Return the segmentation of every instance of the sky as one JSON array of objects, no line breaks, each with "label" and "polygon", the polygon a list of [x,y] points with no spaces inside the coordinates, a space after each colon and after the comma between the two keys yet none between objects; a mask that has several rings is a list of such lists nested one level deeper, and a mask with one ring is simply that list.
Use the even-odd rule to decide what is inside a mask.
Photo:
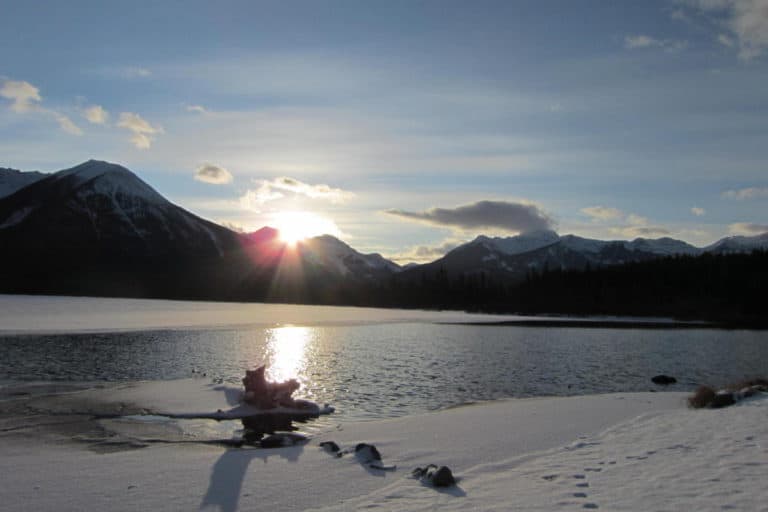
[{"label": "sky", "polygon": [[306,1],[23,2],[0,0],[0,167],[52,172],[92,158],[123,164],[179,206],[216,222],[249,232],[267,224],[309,234],[331,233],[362,252],[378,252],[399,262],[432,260],[477,235],[506,236],[541,229],[600,239],[677,238],[701,247],[727,235],[753,235],[768,231],[768,0],[528,1]]}]

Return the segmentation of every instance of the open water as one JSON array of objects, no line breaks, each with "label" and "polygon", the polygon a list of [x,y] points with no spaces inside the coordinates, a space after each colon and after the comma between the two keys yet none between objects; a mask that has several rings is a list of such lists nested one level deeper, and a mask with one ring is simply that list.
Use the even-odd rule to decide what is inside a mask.
[{"label": "open water", "polygon": [[238,384],[245,370],[266,363],[272,380],[298,379],[303,386],[297,395],[336,406],[338,419],[365,419],[400,416],[478,401],[503,398],[662,390],[649,379],[660,372],[677,377],[679,383],[662,389],[684,391],[701,384],[719,385],[768,373],[768,334],[764,331],[689,329],[625,329],[448,325],[425,322],[303,326],[244,326],[227,328],[184,330],[158,330],[106,333],[0,335],[0,381],[68,381],[75,382],[177,379],[200,374]]}]

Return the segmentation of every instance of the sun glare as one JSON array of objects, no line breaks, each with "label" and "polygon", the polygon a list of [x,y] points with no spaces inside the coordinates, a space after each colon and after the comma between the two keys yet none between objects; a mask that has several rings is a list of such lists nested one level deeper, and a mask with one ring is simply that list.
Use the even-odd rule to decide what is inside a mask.
[{"label": "sun glare", "polygon": [[336,236],[340,236],[340,230],[333,221],[310,212],[281,212],[274,215],[273,222],[274,226],[279,232],[280,239],[290,245],[294,245],[298,242],[304,239],[325,234]]}]

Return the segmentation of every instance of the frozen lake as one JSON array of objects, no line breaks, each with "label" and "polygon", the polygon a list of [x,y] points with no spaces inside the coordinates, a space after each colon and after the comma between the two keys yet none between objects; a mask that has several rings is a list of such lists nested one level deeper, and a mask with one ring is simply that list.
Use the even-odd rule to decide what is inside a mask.
[{"label": "frozen lake", "polygon": [[267,363],[271,379],[297,378],[303,386],[298,395],[337,406],[338,420],[400,416],[481,400],[515,397],[587,394],[658,389],[649,379],[660,372],[675,376],[679,383],[666,389],[686,391],[701,383],[719,384],[766,373],[768,346],[765,331],[694,329],[639,329],[450,325],[436,323],[506,318],[452,313],[281,305],[208,303],[106,299],[1,296],[0,321],[0,381],[103,381],[170,380],[203,372],[208,376],[237,384],[245,369]]}]

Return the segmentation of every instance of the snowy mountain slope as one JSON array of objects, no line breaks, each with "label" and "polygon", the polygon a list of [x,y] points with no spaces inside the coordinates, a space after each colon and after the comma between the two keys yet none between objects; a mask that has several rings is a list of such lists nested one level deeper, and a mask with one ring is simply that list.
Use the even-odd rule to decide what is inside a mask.
[{"label": "snowy mountain slope", "polygon": [[47,174],[34,171],[30,172],[23,172],[18,170],[6,168],[0,168],[0,198],[6,197],[27,186],[46,177]]},{"label": "snowy mountain slope", "polygon": [[166,200],[132,172],[118,165],[91,160],[75,167],[49,175],[0,200],[0,239],[22,249],[45,251],[66,249],[149,258],[162,255],[198,253],[219,254],[236,243],[237,236],[227,229],[200,218]]},{"label": "snowy mountain slope", "polygon": [[704,251],[719,254],[723,253],[744,252],[748,252],[754,250],[768,250],[768,233],[764,233],[756,236],[734,236],[724,238],[705,248]]},{"label": "snowy mountain slope", "polygon": [[400,267],[396,264],[384,258],[379,254],[362,254],[340,240],[330,235],[323,235],[300,242],[298,247],[304,259],[332,270],[342,276],[369,279],[386,276],[399,271]]},{"label": "snowy mountain slope", "polygon": [[[670,238],[650,239],[638,238],[631,241],[607,241],[584,238],[573,235],[558,236],[554,231],[539,231],[506,238],[479,236],[474,240],[456,248],[434,262],[403,271],[411,277],[435,275],[442,270],[452,277],[485,274],[488,278],[513,282],[522,280],[531,271],[542,271],[546,269],[577,270],[592,266],[618,265],[675,255],[699,255],[710,248],[701,249],[681,241]],[[718,246],[721,251],[733,247],[739,247],[741,251],[757,247],[768,247],[768,243],[753,238],[746,240],[733,237],[724,245]]]},{"label": "snowy mountain slope", "polygon": [[481,235],[469,243],[486,245],[505,254],[512,255],[519,254],[541,248],[559,241],[560,237],[556,232],[549,230],[541,230],[506,238],[496,237],[491,238]]}]

